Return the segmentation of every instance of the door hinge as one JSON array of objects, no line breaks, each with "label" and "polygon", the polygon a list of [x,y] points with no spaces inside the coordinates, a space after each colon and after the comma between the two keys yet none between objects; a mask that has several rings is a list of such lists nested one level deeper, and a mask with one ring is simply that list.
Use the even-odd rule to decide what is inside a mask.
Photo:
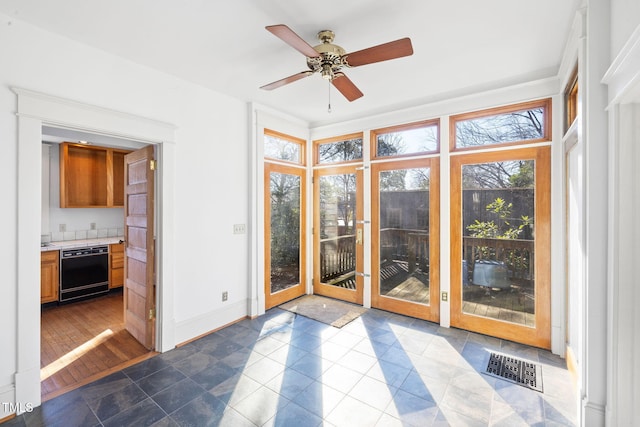
[{"label": "door hinge", "polygon": [[156,160],[150,160],[149,166],[151,171],[156,170],[157,164],[156,165]]},{"label": "door hinge", "polygon": [[148,320],[153,320],[155,317],[155,308],[151,308],[150,310],[149,308],[149,315]]},{"label": "door hinge", "polygon": [[314,235],[314,231],[315,229],[313,226],[312,228],[312,235]]}]

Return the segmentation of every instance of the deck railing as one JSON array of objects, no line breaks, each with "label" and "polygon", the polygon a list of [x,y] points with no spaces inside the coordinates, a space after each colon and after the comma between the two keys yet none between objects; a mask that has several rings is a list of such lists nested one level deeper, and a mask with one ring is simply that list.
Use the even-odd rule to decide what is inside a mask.
[{"label": "deck railing", "polygon": [[475,237],[463,237],[463,256],[464,264],[469,267],[467,273],[470,278],[476,261],[494,261],[503,262],[506,266],[509,272],[510,277],[517,279],[534,280],[534,263],[535,247],[534,240],[512,239],[481,238]]},{"label": "deck railing", "polygon": [[[508,269],[510,276],[521,279],[534,280],[534,257],[535,247],[534,240],[463,237],[463,260],[469,270],[465,273],[471,276],[476,261],[491,260],[504,262]],[[424,230],[388,228],[381,230],[380,241],[381,261],[390,260],[406,261],[410,272],[414,271],[417,266],[424,271],[428,270],[429,248],[429,234]],[[321,239],[320,266],[321,281],[325,282],[355,271],[355,234],[350,234],[337,237]]]},{"label": "deck railing", "polygon": [[320,241],[320,277],[322,282],[327,282],[344,275],[355,271],[355,234],[350,234],[337,237],[322,239]]}]

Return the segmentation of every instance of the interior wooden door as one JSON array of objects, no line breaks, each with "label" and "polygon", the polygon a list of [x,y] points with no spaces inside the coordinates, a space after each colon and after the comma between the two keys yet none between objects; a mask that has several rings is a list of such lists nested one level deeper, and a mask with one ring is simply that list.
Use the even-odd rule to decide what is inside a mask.
[{"label": "interior wooden door", "polygon": [[314,281],[314,293],[358,304],[363,304],[363,287],[364,283],[363,260],[364,231],[362,187],[363,174],[362,169],[355,166],[340,166],[314,170]]},{"label": "interior wooden door", "polygon": [[155,264],[154,241],[154,146],[148,146],[125,156],[125,199],[124,203],[125,219],[124,300],[124,309],[125,327],[131,334],[137,340],[148,349],[154,350],[155,346]]}]

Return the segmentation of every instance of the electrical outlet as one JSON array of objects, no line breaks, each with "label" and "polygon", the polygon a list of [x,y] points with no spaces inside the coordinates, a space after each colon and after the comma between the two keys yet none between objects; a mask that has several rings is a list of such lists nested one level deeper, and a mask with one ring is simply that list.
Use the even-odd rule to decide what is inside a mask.
[{"label": "electrical outlet", "polygon": [[66,224],[59,224],[59,232],[66,232]]},{"label": "electrical outlet", "polygon": [[223,302],[228,300],[228,292],[226,291],[225,290],[222,294],[222,300]]},{"label": "electrical outlet", "polygon": [[448,292],[444,291],[442,293],[442,301],[446,302],[447,300],[448,302]]},{"label": "electrical outlet", "polygon": [[233,233],[236,234],[245,234],[246,230],[246,225],[244,224],[234,224],[233,229]]},{"label": "electrical outlet", "polygon": [[96,224],[97,223],[94,222],[90,223],[90,230],[96,230]]}]

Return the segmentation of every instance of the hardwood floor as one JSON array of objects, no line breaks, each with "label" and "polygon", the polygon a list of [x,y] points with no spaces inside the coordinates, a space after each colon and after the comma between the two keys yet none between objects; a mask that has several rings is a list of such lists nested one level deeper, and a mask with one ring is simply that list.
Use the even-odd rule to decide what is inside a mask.
[{"label": "hardwood floor", "polygon": [[41,315],[41,396],[44,401],[76,388],[156,354],[147,350],[124,329],[123,308],[123,297],[121,291],[89,300],[62,305],[43,307]]}]

